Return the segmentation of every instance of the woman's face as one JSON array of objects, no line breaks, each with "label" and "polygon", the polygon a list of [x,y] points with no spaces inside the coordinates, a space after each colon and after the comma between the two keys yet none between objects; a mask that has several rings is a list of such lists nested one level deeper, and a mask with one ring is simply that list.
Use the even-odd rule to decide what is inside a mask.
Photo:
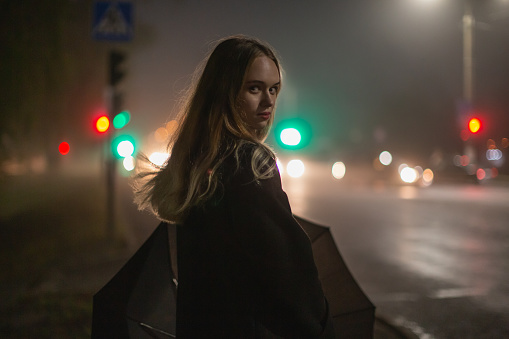
[{"label": "woman's face", "polygon": [[256,58],[248,69],[239,96],[240,107],[247,124],[254,130],[259,130],[265,127],[271,118],[279,90],[280,82],[280,77],[278,69],[273,60],[266,56],[261,56]]}]

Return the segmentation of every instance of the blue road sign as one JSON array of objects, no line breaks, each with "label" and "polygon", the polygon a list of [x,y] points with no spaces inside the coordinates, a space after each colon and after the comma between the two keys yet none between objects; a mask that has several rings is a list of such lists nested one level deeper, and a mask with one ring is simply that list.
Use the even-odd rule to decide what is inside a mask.
[{"label": "blue road sign", "polygon": [[119,1],[96,1],[94,5],[93,22],[92,35],[95,40],[106,41],[128,41],[132,40],[134,33],[133,10],[133,6],[131,2]]}]

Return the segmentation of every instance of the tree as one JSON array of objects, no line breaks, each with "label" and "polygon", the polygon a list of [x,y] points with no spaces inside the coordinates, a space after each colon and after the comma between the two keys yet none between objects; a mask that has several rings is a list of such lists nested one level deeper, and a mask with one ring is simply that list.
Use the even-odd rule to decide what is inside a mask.
[{"label": "tree", "polygon": [[1,99],[0,104],[0,164],[4,159],[15,158],[21,161],[37,154],[46,156],[51,162],[52,154],[56,154],[59,141],[68,130],[76,131],[75,125],[82,125],[87,112],[102,101],[102,92],[104,80],[104,63],[105,47],[93,42],[90,37],[90,15],[91,7],[89,1],[54,0],[50,1],[28,0],[1,0],[0,7],[4,19],[0,23],[0,42],[2,46],[0,56]]}]

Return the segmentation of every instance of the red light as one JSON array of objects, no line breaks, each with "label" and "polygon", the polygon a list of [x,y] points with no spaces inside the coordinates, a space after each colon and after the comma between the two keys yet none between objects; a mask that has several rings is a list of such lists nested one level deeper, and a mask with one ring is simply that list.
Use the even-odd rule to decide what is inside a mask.
[{"label": "red light", "polygon": [[59,148],[58,146],[59,152],[63,155],[65,155],[69,153],[70,149],[70,145],[66,142],[62,142],[61,144],[60,142]]},{"label": "red light", "polygon": [[466,155],[462,155],[461,158],[460,162],[463,167],[468,166],[470,162],[470,158]]},{"label": "red light", "polygon": [[478,133],[482,126],[481,121],[477,118],[473,118],[469,120],[468,127],[470,132],[476,134],[474,133]]},{"label": "red light", "polygon": [[104,115],[103,115],[96,120],[96,125],[95,123],[96,130],[100,133],[104,133],[108,130],[110,126],[110,122],[108,117]]},{"label": "red light", "polygon": [[479,168],[478,170],[477,168],[476,175],[478,180],[484,180],[486,177],[486,173],[484,169]]}]

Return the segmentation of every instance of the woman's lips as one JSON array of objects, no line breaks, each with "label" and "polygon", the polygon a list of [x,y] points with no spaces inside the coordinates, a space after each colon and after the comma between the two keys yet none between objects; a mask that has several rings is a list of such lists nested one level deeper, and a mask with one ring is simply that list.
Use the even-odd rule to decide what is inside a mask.
[{"label": "woman's lips", "polygon": [[263,113],[259,113],[258,116],[259,116],[265,120],[268,120],[270,117],[271,113],[269,112],[261,112]]}]

